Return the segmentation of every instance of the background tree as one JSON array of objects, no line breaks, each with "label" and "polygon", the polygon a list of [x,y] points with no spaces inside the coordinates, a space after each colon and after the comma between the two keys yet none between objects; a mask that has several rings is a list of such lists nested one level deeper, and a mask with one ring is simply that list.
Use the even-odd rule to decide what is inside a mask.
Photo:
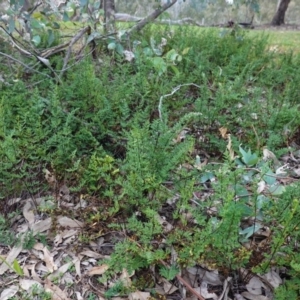
[{"label": "background tree", "polygon": [[105,29],[106,33],[115,31],[115,1],[113,0],[103,0],[104,15]]},{"label": "background tree", "polygon": [[290,2],[290,0],[279,0],[278,3],[277,10],[272,20],[271,24],[275,26],[279,26],[283,24],[284,24],[285,13],[286,13],[288,6]]}]

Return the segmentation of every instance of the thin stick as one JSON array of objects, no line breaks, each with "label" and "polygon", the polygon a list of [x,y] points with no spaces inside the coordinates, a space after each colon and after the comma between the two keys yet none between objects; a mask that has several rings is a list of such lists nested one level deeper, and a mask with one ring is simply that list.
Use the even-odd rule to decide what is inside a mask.
[{"label": "thin stick", "polygon": [[186,86],[195,86],[199,88],[200,88],[200,86],[194,83],[185,83],[187,84],[182,84],[174,88],[172,92],[170,94],[162,95],[160,98],[158,107],[159,117],[162,122],[162,102],[164,98],[171,96],[178,91],[181,87]]}]

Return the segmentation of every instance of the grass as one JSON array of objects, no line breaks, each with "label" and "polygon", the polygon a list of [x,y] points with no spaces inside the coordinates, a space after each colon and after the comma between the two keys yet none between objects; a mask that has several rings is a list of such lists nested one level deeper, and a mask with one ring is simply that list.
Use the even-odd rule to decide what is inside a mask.
[{"label": "grass", "polygon": [[292,51],[295,53],[299,53],[300,51],[299,40],[300,42],[300,31],[296,30],[292,31],[284,30],[282,31],[279,29],[275,31],[268,31],[269,38],[269,42],[270,47],[277,47],[278,51],[281,52],[281,51],[286,52]]}]

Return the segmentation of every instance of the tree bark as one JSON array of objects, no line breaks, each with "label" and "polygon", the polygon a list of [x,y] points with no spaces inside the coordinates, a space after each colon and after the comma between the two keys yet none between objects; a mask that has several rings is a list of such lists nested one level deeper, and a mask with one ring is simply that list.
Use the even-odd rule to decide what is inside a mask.
[{"label": "tree bark", "polygon": [[104,13],[105,17],[104,21],[105,23],[105,32],[107,33],[114,32],[115,30],[115,1],[113,0],[103,0]]},{"label": "tree bark", "polygon": [[279,4],[278,5],[277,10],[272,20],[271,25],[275,26],[279,26],[283,24],[284,24],[284,20],[286,11],[290,2],[290,0],[279,0]]}]

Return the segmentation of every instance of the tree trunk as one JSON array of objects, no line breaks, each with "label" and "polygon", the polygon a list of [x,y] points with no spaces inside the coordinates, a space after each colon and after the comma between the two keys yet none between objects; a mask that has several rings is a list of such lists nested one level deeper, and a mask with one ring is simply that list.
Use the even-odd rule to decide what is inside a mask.
[{"label": "tree trunk", "polygon": [[279,26],[283,24],[284,24],[284,20],[286,11],[290,2],[290,0],[279,0],[279,1],[278,5],[277,10],[272,20],[271,25],[275,26]]},{"label": "tree trunk", "polygon": [[106,33],[115,32],[115,1],[113,0],[103,0],[104,15],[105,15],[104,19],[105,25],[105,31]]}]

